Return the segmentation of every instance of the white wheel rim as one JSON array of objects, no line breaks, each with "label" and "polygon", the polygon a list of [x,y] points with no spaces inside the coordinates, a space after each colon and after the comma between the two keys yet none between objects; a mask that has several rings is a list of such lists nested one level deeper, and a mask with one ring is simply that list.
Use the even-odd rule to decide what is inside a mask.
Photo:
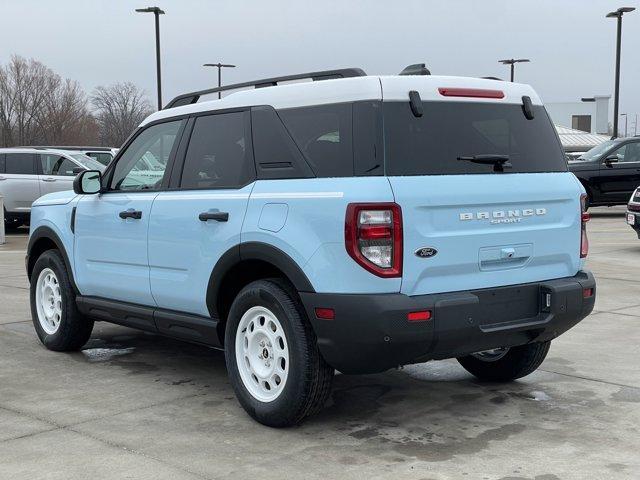
[{"label": "white wheel rim", "polygon": [[267,308],[259,306],[248,309],[241,319],[236,333],[235,348],[236,363],[244,386],[254,398],[262,402],[270,402],[279,397],[285,387],[290,364],[287,340],[283,327],[275,315]]},{"label": "white wheel rim", "polygon": [[59,328],[62,316],[62,299],[59,282],[56,275],[53,270],[49,268],[45,268],[40,273],[37,280],[35,294],[35,300],[38,319],[41,327],[46,333],[51,335],[56,333]]}]

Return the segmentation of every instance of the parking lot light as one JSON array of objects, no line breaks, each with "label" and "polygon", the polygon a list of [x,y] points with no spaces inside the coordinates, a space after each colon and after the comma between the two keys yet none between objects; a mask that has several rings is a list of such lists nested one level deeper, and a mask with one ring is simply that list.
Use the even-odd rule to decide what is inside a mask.
[{"label": "parking lot light", "polygon": [[[221,86],[221,72],[222,68],[235,68],[236,66],[237,65],[228,64],[224,64],[219,62],[217,63],[207,63],[202,65],[205,67],[217,67],[218,69],[218,88],[222,87]],[[220,100],[221,96],[221,92],[218,92],[218,97]]]},{"label": "parking lot light", "polygon": [[153,13],[155,17],[155,26],[156,48],[157,84],[157,88],[158,110],[162,109],[161,79],[161,70],[160,47],[159,24],[159,15],[166,14],[163,10],[156,6],[150,7],[136,9],[135,11],[139,13]]},{"label": "parking lot light", "polygon": [[624,14],[634,11],[635,7],[622,7],[613,12],[609,12],[606,16],[606,18],[617,18],[617,30],[616,53],[615,85],[614,102],[614,112],[613,117],[614,121],[613,128],[613,134],[612,138],[618,137],[618,121],[619,99],[620,68],[621,47],[622,27],[622,18]]},{"label": "parking lot light", "polygon": [[510,59],[499,60],[499,63],[501,63],[505,65],[510,65],[510,81],[514,83],[514,65],[517,63],[527,63],[531,61],[528,59],[512,59],[514,58]]}]

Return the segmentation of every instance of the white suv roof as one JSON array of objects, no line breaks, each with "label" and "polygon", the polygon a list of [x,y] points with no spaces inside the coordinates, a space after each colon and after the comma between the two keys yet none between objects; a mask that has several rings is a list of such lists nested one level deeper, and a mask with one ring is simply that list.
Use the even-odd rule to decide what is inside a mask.
[{"label": "white suv roof", "polygon": [[[522,104],[522,96],[529,96],[533,105],[542,105],[540,98],[529,85],[482,78],[445,76],[401,76],[363,76],[279,85],[236,91],[222,98],[158,111],[145,119],[140,126],[164,118],[187,114],[229,108],[262,105],[270,105],[277,109],[293,108],[295,107],[367,100],[408,101],[408,91],[413,90],[418,91],[422,100],[439,101],[495,102],[515,104]],[[492,98],[446,97],[439,92],[439,88],[455,88],[497,90],[502,91],[505,97],[498,99]]]}]

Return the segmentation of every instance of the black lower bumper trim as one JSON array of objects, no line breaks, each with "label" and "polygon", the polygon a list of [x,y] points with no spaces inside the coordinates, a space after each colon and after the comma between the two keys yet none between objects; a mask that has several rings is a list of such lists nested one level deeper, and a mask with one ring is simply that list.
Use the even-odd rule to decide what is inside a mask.
[{"label": "black lower bumper trim", "polygon": [[[328,363],[344,373],[375,373],[401,365],[436,359],[453,358],[488,349],[521,345],[532,342],[553,339],[575,325],[592,311],[595,300],[595,279],[589,271],[580,271],[577,276],[527,284],[470,291],[414,296],[399,294],[341,294],[301,293],[301,298],[317,336],[320,350]],[[431,310],[431,320],[410,323],[407,318],[408,312]],[[334,308],[335,320],[324,320],[316,318],[314,311],[318,308]],[[584,289],[591,289],[591,295],[584,299]]]}]

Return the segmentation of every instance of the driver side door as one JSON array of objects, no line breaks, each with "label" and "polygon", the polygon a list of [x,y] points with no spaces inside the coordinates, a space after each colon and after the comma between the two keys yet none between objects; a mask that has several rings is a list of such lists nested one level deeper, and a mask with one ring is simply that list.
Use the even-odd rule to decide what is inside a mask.
[{"label": "driver side door", "polygon": [[[77,286],[83,295],[99,297],[150,306],[156,305],[150,290],[147,239],[149,219],[152,203],[168,179],[170,166],[184,126],[185,120],[174,120],[152,125],[139,132],[112,167],[108,169],[103,180],[103,193],[84,196],[78,201],[75,220],[75,244],[74,255]],[[149,170],[146,160],[150,155],[158,162],[154,169]]]}]

